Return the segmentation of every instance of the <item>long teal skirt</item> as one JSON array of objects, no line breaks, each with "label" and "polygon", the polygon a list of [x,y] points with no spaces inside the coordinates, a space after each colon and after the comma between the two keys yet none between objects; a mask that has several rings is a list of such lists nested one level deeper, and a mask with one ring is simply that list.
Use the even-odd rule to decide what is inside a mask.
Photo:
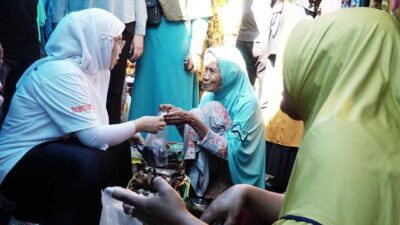
[{"label": "long teal skirt", "polygon": [[[154,28],[150,27],[146,30],[146,34],[144,44],[144,53],[141,58],[137,61],[136,66],[135,79],[132,92],[132,98],[129,116],[129,120],[133,120],[142,116],[149,115],[158,115],[159,104],[172,104],[185,110],[189,110],[198,105],[199,92],[198,91],[198,80],[196,74],[192,74],[184,70],[183,64],[189,50],[190,42],[190,27],[186,26],[184,22],[171,22],[167,21],[162,18],[161,24]],[[174,126],[168,126],[168,140],[182,142],[182,139]]]}]

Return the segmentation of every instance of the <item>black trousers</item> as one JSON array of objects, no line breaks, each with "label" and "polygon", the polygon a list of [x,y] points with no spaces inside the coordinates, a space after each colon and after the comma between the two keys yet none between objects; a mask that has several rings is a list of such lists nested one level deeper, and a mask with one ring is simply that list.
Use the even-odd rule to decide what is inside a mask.
[{"label": "black trousers", "polygon": [[[236,45],[237,49],[238,48],[242,55],[246,65],[246,69],[251,83],[254,86],[255,81],[258,76],[256,75],[260,74],[259,77],[263,73],[266,68],[266,64],[264,59],[263,61],[263,52],[264,50],[260,45],[254,46],[254,42],[250,42],[237,40]],[[258,55],[254,55],[253,52],[257,52],[260,54]],[[255,48],[260,48],[258,49],[253,49]]]},{"label": "black trousers", "polygon": [[[125,30],[123,32],[123,38],[126,42],[122,50],[118,63],[111,72],[110,80],[107,98],[107,110],[109,117],[109,124],[117,124],[121,123],[121,98],[126,74],[127,60],[129,57],[129,53],[130,47],[134,33],[135,22],[126,24]],[[126,187],[132,175],[131,166],[130,145],[128,141],[126,141],[116,146],[110,147],[106,152],[105,170],[106,184],[108,186],[121,186]]]},{"label": "black trousers", "polygon": [[121,52],[119,61],[115,66],[111,72],[111,74],[108,92],[107,99],[107,110],[109,117],[109,124],[117,124],[121,123],[121,100],[124,82],[126,73],[127,61],[129,57],[129,52],[133,37],[134,33],[135,22],[126,24],[126,29],[122,33],[123,38],[126,42]]},{"label": "black trousers", "polygon": [[6,198],[18,204],[12,214],[18,219],[38,223],[42,225],[98,225],[100,220],[101,208],[101,189],[104,185],[102,167],[104,155],[104,151],[85,147],[77,143],[49,142],[37,146],[30,150],[13,168],[7,175],[0,187],[0,191]]},{"label": "black trousers", "polygon": [[277,144],[266,141],[267,156],[266,159],[266,174],[273,177],[267,178],[266,185],[266,190],[267,190],[279,193],[283,193],[286,191],[287,187],[291,174],[295,161],[297,155],[298,149],[297,147],[290,147]]}]

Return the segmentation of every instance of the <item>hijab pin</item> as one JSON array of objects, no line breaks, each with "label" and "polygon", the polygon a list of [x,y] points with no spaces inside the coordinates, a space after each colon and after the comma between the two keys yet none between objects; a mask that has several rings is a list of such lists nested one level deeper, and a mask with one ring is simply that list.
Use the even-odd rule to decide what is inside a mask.
[{"label": "hijab pin", "polygon": [[113,36],[108,34],[102,33],[100,35],[102,39],[106,39],[107,38],[109,40],[113,40]]}]

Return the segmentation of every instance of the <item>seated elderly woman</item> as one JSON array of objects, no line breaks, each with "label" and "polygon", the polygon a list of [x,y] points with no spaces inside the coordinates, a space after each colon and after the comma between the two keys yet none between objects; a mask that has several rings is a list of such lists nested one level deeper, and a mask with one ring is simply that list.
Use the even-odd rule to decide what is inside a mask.
[{"label": "seated elderly woman", "polygon": [[[161,105],[159,110],[169,112],[164,117],[166,124],[176,125],[184,136],[185,159],[195,159],[189,173],[193,187],[197,196],[203,196],[213,198],[219,193],[232,184],[247,183],[264,189],[265,154],[264,125],[260,108],[246,72],[244,61],[240,53],[237,49],[229,47],[219,47],[206,50],[205,58],[205,71],[203,77],[203,87],[205,92],[198,107],[190,111],[185,111],[170,105]],[[207,190],[209,182],[209,190]]]},{"label": "seated elderly woman", "polygon": [[37,61],[25,72],[18,83],[17,88],[0,134],[0,193],[17,204],[14,214],[18,219],[43,224],[64,225],[99,224],[101,206],[100,191],[104,184],[102,171],[105,150],[128,139],[141,131],[156,132],[164,127],[165,123],[162,117],[144,117],[118,125],[109,125],[106,107],[106,97],[110,71],[117,62],[123,45],[122,36],[124,24],[111,14],[106,11],[98,9],[89,9],[67,15],[59,24],[46,45],[47,57]]}]

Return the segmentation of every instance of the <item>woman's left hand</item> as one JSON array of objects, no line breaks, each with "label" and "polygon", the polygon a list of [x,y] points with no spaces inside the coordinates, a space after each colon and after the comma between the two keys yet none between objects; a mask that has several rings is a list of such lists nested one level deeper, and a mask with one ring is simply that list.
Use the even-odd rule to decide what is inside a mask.
[{"label": "woman's left hand", "polygon": [[164,121],[165,121],[167,125],[179,125],[190,124],[194,119],[194,117],[192,113],[187,111],[181,110],[182,109],[178,110],[172,111],[164,115]]},{"label": "woman's left hand", "polygon": [[184,65],[185,69],[193,74],[198,72],[198,71],[200,67],[201,57],[202,56],[196,53],[189,52],[187,56],[186,57]]},{"label": "woman's left hand", "polygon": [[143,35],[135,34],[133,38],[132,43],[130,47],[130,51],[131,55],[130,60],[133,62],[141,57],[143,53],[144,47],[144,37]]}]

